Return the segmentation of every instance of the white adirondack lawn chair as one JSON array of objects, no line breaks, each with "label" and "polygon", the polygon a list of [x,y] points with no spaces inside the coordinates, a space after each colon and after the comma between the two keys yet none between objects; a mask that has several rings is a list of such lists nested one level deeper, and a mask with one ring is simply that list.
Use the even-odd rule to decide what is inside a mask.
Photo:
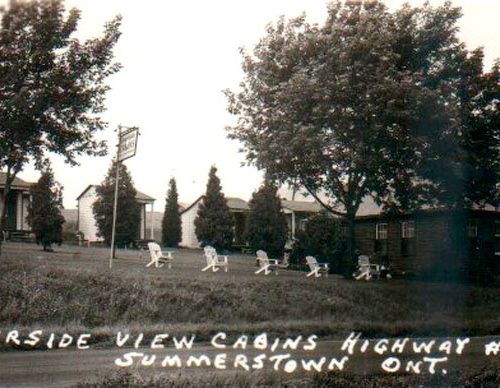
[{"label": "white adirondack lawn chair", "polygon": [[276,259],[269,259],[266,252],[262,250],[259,250],[256,252],[257,256],[257,262],[260,268],[254,274],[258,274],[262,272],[266,275],[273,272],[278,276],[278,270],[287,268],[289,265],[289,253],[285,253],[283,260],[280,261]]},{"label": "white adirondack lawn chair", "polygon": [[228,259],[226,255],[220,256],[217,254],[216,249],[210,246],[205,246],[204,250],[204,254],[207,264],[201,271],[206,271],[211,268],[213,272],[217,272],[219,268],[223,268],[226,273],[228,270]]},{"label": "white adirondack lawn chair", "polygon": [[173,256],[171,251],[162,252],[160,245],[154,242],[150,242],[147,244],[149,250],[151,261],[145,266],[148,267],[154,264],[156,268],[162,267],[166,263],[169,269],[171,268],[171,263],[173,259]]},{"label": "white adirondack lawn chair", "polygon": [[380,266],[377,264],[371,264],[370,261],[369,256],[365,255],[360,255],[358,258],[358,266],[357,273],[355,273],[355,279],[358,280],[364,278],[369,281],[373,276],[379,277],[381,272]]},{"label": "white adirondack lawn chair", "polygon": [[254,274],[258,274],[264,271],[264,275],[267,275],[274,271],[277,276],[278,272],[278,260],[270,259],[268,257],[266,252],[262,250],[258,250],[256,253],[257,257],[257,261],[259,265],[259,269]]},{"label": "white adirondack lawn chair", "polygon": [[305,276],[309,277],[314,275],[314,277],[319,277],[323,274],[326,276],[324,277],[328,276],[329,267],[329,263],[318,263],[317,259],[315,257],[311,256],[307,256],[306,259],[307,265],[309,266],[310,272]]}]

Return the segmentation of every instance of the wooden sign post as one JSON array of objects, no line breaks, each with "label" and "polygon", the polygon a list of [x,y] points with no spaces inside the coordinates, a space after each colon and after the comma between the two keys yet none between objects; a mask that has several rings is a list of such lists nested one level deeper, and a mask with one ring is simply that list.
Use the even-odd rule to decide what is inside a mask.
[{"label": "wooden sign post", "polygon": [[115,233],[117,213],[118,196],[119,186],[120,166],[121,162],[136,155],[137,143],[139,131],[137,127],[130,127],[124,128],[120,125],[118,128],[118,139],[116,163],[115,190],[114,195],[113,214],[110,257],[109,266],[110,270],[112,267],[112,263],[115,256]]}]

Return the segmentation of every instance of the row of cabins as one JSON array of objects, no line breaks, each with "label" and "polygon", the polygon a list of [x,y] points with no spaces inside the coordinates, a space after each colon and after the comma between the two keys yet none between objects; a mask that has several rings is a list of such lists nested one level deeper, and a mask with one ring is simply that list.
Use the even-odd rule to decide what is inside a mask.
[{"label": "row of cabins", "polygon": [[[443,209],[426,209],[410,214],[391,217],[381,213],[381,209],[369,198],[365,198],[356,216],[355,229],[356,248],[362,253],[371,256],[377,263],[388,259],[397,270],[404,271],[416,269],[433,271],[437,268],[467,267],[475,263],[498,272],[500,268],[500,209],[490,206],[465,210],[460,212]],[[26,218],[30,196],[30,183],[16,177],[7,201],[7,228],[9,233],[29,230]],[[96,185],[90,185],[78,196],[77,227],[88,241],[98,241],[97,230],[91,208],[96,196]],[[308,218],[321,211],[321,207],[315,202],[295,201],[282,200],[282,205],[289,227],[289,236],[292,240],[296,231],[304,228]],[[138,191],[137,199],[141,206],[141,218],[140,239],[159,239],[158,226],[154,224],[154,198]],[[194,231],[194,220],[203,197],[201,195],[196,201],[182,209],[181,215],[182,225],[182,236],[181,247],[196,248],[200,246]],[[243,245],[243,234],[246,216],[249,211],[248,203],[242,199],[227,197],[227,203],[235,219],[235,244]],[[5,182],[5,174],[0,173],[0,196]]]},{"label": "row of cabins", "polygon": [[[282,199],[281,203],[283,211],[287,220],[290,240],[294,240],[296,231],[300,229],[304,229],[307,219],[321,211],[321,207],[317,202],[293,201]],[[200,247],[200,243],[196,236],[194,222],[197,216],[199,206],[203,199],[201,195],[199,198],[181,212],[182,232],[182,239],[180,245],[184,247],[195,248]],[[245,243],[243,235],[245,230],[246,220],[247,215],[250,210],[248,203],[240,198],[228,197],[226,199],[230,212],[233,214],[235,222],[234,231],[234,245],[244,245]]]},{"label": "row of cabins", "polygon": [[[97,235],[97,228],[92,209],[97,195],[96,191],[97,185],[89,185],[77,198],[77,230],[82,232],[86,241],[97,242],[101,240]],[[159,239],[161,231],[161,218],[154,211],[154,198],[137,190],[136,199],[141,205],[141,223],[139,235],[141,239]],[[317,203],[298,201],[289,201],[283,200],[282,205],[288,221],[290,237],[292,240],[298,227],[303,229],[306,221],[311,216],[320,212],[320,207]],[[198,211],[198,207],[204,197],[201,196],[189,206],[180,206],[182,229],[182,239],[180,245],[186,248],[200,248],[200,243],[196,237],[194,223]],[[247,202],[239,198],[227,197],[227,204],[235,220],[234,245],[244,245],[243,236],[245,228],[247,214],[250,210]]]}]

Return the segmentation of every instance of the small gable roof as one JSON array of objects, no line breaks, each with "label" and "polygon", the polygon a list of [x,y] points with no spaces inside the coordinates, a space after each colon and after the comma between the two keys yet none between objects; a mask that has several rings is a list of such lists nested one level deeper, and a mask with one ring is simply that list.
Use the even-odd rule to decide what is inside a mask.
[{"label": "small gable roof", "polygon": [[181,211],[180,214],[182,214],[186,212],[192,208],[194,206],[203,198],[203,194],[202,196],[200,196],[192,203],[188,206],[184,208],[185,209]]},{"label": "small gable roof", "polygon": [[368,195],[364,197],[363,198],[356,213],[356,217],[378,216],[382,213],[383,208],[375,202],[375,201],[372,196]]},{"label": "small gable roof", "polygon": [[[11,189],[30,189],[34,182],[28,182],[16,176],[13,181],[11,187]],[[6,183],[7,175],[8,174],[4,172],[0,172],[0,187],[4,187]]]},{"label": "small gable roof", "polygon": [[140,202],[154,202],[155,200],[156,199],[138,190],[136,190],[136,200]]},{"label": "small gable roof", "polygon": [[318,205],[320,204],[316,202],[298,201],[294,201],[282,199],[281,202],[283,208],[290,210],[294,212],[298,212],[317,213],[321,211],[321,205]]},{"label": "small gable roof", "polygon": [[78,202],[82,196],[90,189],[93,187],[97,187],[97,185],[88,185],[78,196],[76,199]]},{"label": "small gable roof", "polygon": [[[291,211],[296,212],[317,213],[321,211],[321,206],[317,202],[297,201],[281,200],[282,207]],[[236,197],[226,197],[226,199],[229,209],[234,212],[245,212],[250,210],[248,203],[244,200],[240,198]],[[197,204],[198,202],[202,200],[204,196],[202,195],[196,199],[193,203],[185,208],[186,209],[180,213],[183,213],[187,211]]]},{"label": "small gable roof", "polygon": [[[361,218],[378,217],[383,216],[383,207],[376,203],[372,196],[368,195],[363,198],[357,211],[356,216]],[[430,212],[439,211],[446,211],[450,209],[443,205],[422,205],[419,210],[420,211]],[[482,205],[474,204],[468,209],[473,210],[478,210],[492,212],[499,212],[500,210],[489,204]]]},{"label": "small gable roof", "polygon": [[[154,202],[155,200],[156,199],[144,193],[137,190],[136,191],[136,195],[135,197],[138,202],[143,203],[147,203]],[[76,199],[78,202],[80,199],[89,189],[94,188],[96,188],[100,185],[93,185],[91,184],[86,187]]]},{"label": "small gable roof", "polygon": [[[228,206],[231,211],[238,212],[249,211],[249,207],[247,203],[247,202],[240,198],[234,197],[226,197],[226,201]],[[204,198],[204,195],[202,195],[199,197],[192,203],[183,210],[181,211],[181,215],[189,210]]]},{"label": "small gable roof", "polygon": [[235,197],[226,197],[227,204],[228,206],[231,210],[240,211],[249,211],[250,209],[247,203],[247,202],[242,199]]}]

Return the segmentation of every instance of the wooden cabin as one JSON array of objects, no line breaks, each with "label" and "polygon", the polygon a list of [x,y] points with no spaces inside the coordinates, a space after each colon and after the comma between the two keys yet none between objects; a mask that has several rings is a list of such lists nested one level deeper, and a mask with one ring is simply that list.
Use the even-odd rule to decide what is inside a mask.
[{"label": "wooden cabin", "polygon": [[[17,176],[12,183],[10,192],[9,192],[6,203],[6,237],[8,238],[18,233],[29,232],[31,229],[27,222],[26,218],[28,214],[28,210],[31,199],[31,188],[34,183],[25,181]],[[0,200],[3,197],[6,180],[6,173],[0,171]],[[0,201],[0,213],[1,215],[3,201]]]},{"label": "wooden cabin", "polygon": [[[97,185],[88,185],[77,198],[77,227],[78,231],[82,232],[86,241],[93,242],[102,241],[102,238],[97,236],[97,227],[93,211],[93,205],[96,200],[97,193],[96,191]],[[139,237],[140,239],[144,239],[148,237],[154,239],[154,233],[152,215],[153,217],[153,208],[155,199],[141,192],[136,190],[136,199],[141,206],[141,219]],[[150,212],[147,212],[146,204],[150,206]]]},{"label": "wooden cabin", "polygon": [[391,263],[395,271],[429,275],[441,275],[446,278],[447,271],[452,277],[463,276],[480,271],[500,271],[500,210],[491,206],[475,207],[461,211],[445,209],[423,209],[410,214],[394,216],[383,215],[379,209],[375,212],[375,207],[365,204],[358,213],[355,224],[355,235],[356,249],[362,253],[371,256],[374,262],[382,263],[386,261]]}]

